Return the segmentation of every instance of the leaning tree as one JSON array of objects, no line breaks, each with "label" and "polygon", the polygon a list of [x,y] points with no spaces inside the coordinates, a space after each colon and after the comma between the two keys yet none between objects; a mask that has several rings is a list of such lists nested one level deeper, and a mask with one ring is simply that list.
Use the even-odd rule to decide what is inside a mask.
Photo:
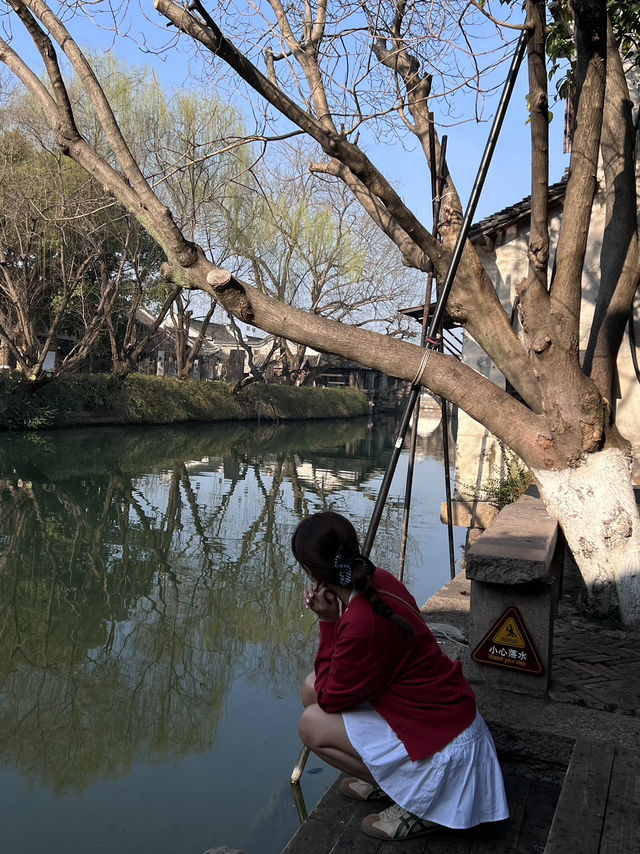
[{"label": "leaning tree", "polygon": [[[639,279],[633,115],[620,47],[622,37],[608,17],[605,0],[579,0],[554,4],[575,47],[576,120],[566,198],[550,287],[548,213],[548,114],[546,38],[549,21],[545,3],[527,0],[523,21],[503,27],[487,3],[441,0],[436,4],[409,3],[404,0],[330,4],[329,0],[224,2],[208,9],[198,0],[186,6],[169,0],[154,0],[159,14],[212,61],[213,74],[228,70],[282,119],[278,131],[304,133],[318,148],[311,170],[335,177],[348,187],[380,229],[393,241],[407,266],[445,276],[462,217],[453,175],[446,176],[437,235],[416,217],[364,150],[368,122],[380,138],[388,135],[383,123],[395,117],[418,141],[432,169],[439,158],[439,141],[429,147],[432,101],[438,94],[451,99],[468,81],[455,46],[461,46],[471,64],[469,78],[480,78],[483,58],[473,46],[473,15],[482,15],[506,35],[514,28],[526,31],[530,110],[532,195],[528,272],[517,288],[521,333],[516,333],[473,246],[466,245],[447,306],[452,317],[466,328],[518,393],[514,396],[454,358],[368,330],[289,307],[219,266],[182,233],[133,156],[94,72],[63,22],[43,0],[7,0],[13,15],[20,18],[40,53],[50,82],[45,86],[9,41],[0,42],[0,58],[37,98],[63,152],[86,169],[141,221],[167,254],[163,272],[170,282],[210,294],[235,316],[266,331],[418,383],[458,405],[515,451],[535,475],[547,508],[560,523],[589,590],[592,606],[604,612],[618,605],[626,623],[640,623],[640,525],[632,488],[630,446],[617,430],[612,405],[616,358]],[[600,155],[607,209],[598,298],[586,369],[579,356],[582,272]],[[59,56],[63,52],[83,82],[111,150],[110,160],[88,144],[75,118]]]}]

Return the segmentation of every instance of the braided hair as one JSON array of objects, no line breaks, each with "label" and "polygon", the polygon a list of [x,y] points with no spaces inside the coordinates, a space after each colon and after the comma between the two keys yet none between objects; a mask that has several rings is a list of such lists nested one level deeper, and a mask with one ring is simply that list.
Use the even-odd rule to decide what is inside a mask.
[{"label": "braided hair", "polygon": [[300,522],[292,537],[291,546],[295,559],[312,575],[324,582],[343,586],[361,593],[368,602],[375,613],[391,621],[407,634],[413,636],[415,632],[410,622],[396,614],[392,609],[378,594],[371,579],[376,567],[368,558],[361,554],[357,534],[352,524],[344,517],[332,511],[325,511],[313,515]]}]

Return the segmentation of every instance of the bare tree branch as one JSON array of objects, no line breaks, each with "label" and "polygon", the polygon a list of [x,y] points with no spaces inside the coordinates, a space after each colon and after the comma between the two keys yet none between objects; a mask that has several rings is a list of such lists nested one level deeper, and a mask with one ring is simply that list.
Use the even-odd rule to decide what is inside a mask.
[{"label": "bare tree branch", "polygon": [[[310,171],[334,176],[340,178],[353,193],[361,205],[371,218],[387,236],[391,239],[401,252],[407,265],[426,272],[428,267],[428,260],[416,244],[391,215],[378,197],[343,164],[333,157],[329,161],[310,164]],[[446,255],[442,250],[442,261],[439,257],[437,266],[443,273],[446,268]]]}]

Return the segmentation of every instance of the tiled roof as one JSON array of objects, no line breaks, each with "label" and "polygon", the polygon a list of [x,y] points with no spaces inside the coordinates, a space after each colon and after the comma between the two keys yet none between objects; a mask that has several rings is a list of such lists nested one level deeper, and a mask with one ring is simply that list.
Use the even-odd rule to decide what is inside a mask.
[{"label": "tiled roof", "polygon": [[[472,243],[483,236],[497,233],[521,221],[529,218],[531,210],[531,196],[527,196],[519,202],[509,206],[473,224],[469,232],[469,239]],[[566,190],[568,176],[566,173],[560,181],[549,186],[548,196],[550,208],[563,200]]]},{"label": "tiled roof", "polygon": [[[210,321],[207,326],[206,337],[219,345],[224,344],[230,344],[235,345],[237,342],[235,337],[226,324],[212,322]],[[202,321],[192,317],[190,323],[190,327],[194,332],[199,333],[202,326]]]}]

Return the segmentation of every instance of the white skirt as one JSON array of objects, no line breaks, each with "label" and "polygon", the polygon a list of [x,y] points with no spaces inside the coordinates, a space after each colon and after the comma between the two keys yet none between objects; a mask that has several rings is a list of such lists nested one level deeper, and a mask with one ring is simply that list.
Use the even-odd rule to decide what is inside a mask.
[{"label": "white skirt", "polygon": [[348,737],[379,786],[400,806],[419,817],[453,829],[469,828],[481,823],[506,819],[509,814],[502,775],[491,735],[479,712],[472,724],[439,752],[424,760],[412,763],[403,744],[383,718],[371,706],[366,705],[342,713]]}]

